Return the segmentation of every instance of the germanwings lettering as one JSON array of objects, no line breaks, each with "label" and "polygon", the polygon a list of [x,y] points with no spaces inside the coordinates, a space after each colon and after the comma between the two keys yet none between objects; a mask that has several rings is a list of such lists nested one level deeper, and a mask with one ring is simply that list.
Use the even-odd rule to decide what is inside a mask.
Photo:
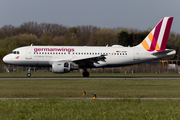
[{"label": "germanwings lettering", "polygon": [[62,51],[64,52],[65,51],[69,52],[68,53],[76,51],[73,49],[75,48],[34,48],[34,52],[47,51],[52,51],[50,52],[54,51],[57,52],[60,51],[58,52]]}]

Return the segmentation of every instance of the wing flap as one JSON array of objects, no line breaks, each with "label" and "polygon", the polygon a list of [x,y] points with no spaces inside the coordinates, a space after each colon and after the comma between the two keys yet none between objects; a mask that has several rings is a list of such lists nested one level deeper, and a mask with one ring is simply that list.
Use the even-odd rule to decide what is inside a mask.
[{"label": "wing flap", "polygon": [[97,63],[98,65],[98,61],[105,61],[106,58],[105,55],[100,55],[102,56],[87,57],[83,58],[72,59],[72,63],[73,62],[79,65],[80,66],[93,66],[93,63]]},{"label": "wing flap", "polygon": [[74,62],[79,61],[90,61],[94,62],[106,59],[107,58],[103,55],[99,56],[89,57],[81,58],[77,58],[70,60]]}]

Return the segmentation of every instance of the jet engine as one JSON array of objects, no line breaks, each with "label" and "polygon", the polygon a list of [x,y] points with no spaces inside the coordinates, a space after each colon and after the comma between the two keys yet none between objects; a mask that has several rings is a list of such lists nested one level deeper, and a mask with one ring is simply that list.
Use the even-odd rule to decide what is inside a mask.
[{"label": "jet engine", "polygon": [[71,71],[71,70],[75,70],[79,69],[78,65],[68,62],[54,62],[52,65],[52,72],[55,73],[67,73]]}]

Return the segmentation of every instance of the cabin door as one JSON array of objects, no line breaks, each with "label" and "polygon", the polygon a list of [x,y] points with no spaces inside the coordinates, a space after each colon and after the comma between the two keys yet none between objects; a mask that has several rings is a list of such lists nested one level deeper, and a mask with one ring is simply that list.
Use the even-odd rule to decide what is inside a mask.
[{"label": "cabin door", "polygon": [[32,59],[32,53],[31,48],[27,48],[26,51],[26,59]]}]

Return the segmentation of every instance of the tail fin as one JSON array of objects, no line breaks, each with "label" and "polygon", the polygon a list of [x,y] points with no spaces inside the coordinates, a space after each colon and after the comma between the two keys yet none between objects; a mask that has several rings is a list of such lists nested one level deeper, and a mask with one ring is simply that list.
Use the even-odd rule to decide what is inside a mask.
[{"label": "tail fin", "polygon": [[172,25],[173,17],[164,17],[153,29],[148,35],[141,43],[142,46],[148,51],[155,51],[153,50],[159,51],[157,52],[163,51],[165,50],[169,35],[171,26]]}]

